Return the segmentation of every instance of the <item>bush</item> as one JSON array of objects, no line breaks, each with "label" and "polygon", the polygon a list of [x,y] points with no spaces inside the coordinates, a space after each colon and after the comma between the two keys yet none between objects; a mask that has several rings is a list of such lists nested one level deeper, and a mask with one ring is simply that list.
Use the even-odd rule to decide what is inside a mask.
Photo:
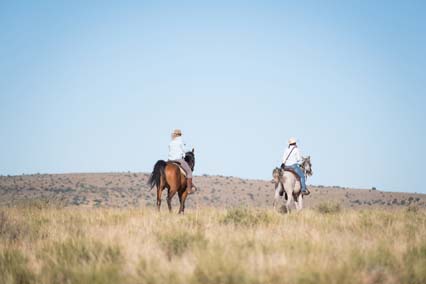
[{"label": "bush", "polygon": [[179,229],[170,229],[169,231],[157,234],[158,238],[160,244],[167,256],[170,261],[173,256],[180,256],[184,254],[189,248],[196,246],[204,246],[207,242],[203,234],[199,231],[195,233]]},{"label": "bush", "polygon": [[424,244],[419,247],[413,247],[407,250],[404,256],[405,269],[403,277],[406,278],[401,282],[410,283],[426,283],[426,245]]},{"label": "bush", "polygon": [[30,271],[28,267],[27,260],[20,251],[13,249],[6,249],[0,252],[0,279],[2,279],[2,283],[18,283],[20,284],[35,283],[35,279],[34,274]]},{"label": "bush", "polygon": [[221,221],[222,224],[231,224],[245,226],[254,226],[263,224],[267,224],[271,223],[272,219],[268,213],[264,211],[250,210],[246,208],[238,208],[229,210]]},{"label": "bush", "polygon": [[34,210],[56,209],[58,209],[64,206],[61,201],[55,200],[50,199],[46,197],[39,197],[41,198],[29,199],[25,199],[17,201],[14,206],[19,209]]},{"label": "bush", "polygon": [[4,211],[0,211],[0,239],[2,239],[8,241],[15,241],[21,239],[29,235],[30,229],[28,225],[23,223],[21,224],[7,215]]},{"label": "bush", "polygon": [[411,213],[418,213],[419,209],[418,207],[414,205],[411,205],[406,208],[406,212]]},{"label": "bush", "polygon": [[43,268],[40,275],[43,283],[120,283],[122,263],[123,259],[119,248],[114,246],[109,246],[83,239],[76,239],[54,244],[42,251],[40,257],[45,259]]},{"label": "bush", "polygon": [[319,204],[316,209],[317,209],[318,212],[324,214],[333,214],[341,212],[341,207],[339,203],[330,201],[328,202],[324,202]]},{"label": "bush", "polygon": [[229,255],[224,252],[222,248],[213,249],[208,255],[203,255],[199,257],[193,276],[192,283],[215,284],[223,283],[236,284],[253,283],[250,273],[246,270],[244,268],[241,262],[242,256],[241,258],[235,255]]},{"label": "bush", "polygon": [[[183,283],[187,284],[188,282],[183,276],[183,274],[175,271],[170,264],[169,266],[162,265],[163,263],[156,258],[148,257],[142,257],[139,262],[136,268],[136,276],[134,280],[129,283],[145,283],[149,284],[164,283],[171,283],[176,284]],[[121,281],[121,283],[125,282],[127,281]]]}]

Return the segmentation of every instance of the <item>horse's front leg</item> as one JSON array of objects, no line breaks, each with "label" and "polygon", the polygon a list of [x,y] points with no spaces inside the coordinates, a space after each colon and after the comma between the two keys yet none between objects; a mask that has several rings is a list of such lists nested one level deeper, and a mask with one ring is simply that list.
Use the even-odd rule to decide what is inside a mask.
[{"label": "horse's front leg", "polygon": [[302,194],[299,194],[298,199],[298,206],[297,210],[300,211],[303,209],[303,198]]},{"label": "horse's front leg", "polygon": [[273,205],[273,209],[276,209],[276,205],[278,202],[280,196],[279,195],[280,188],[281,187],[277,186],[276,185],[274,198]]},{"label": "horse's front leg", "polygon": [[293,192],[287,192],[288,199],[286,203],[286,207],[287,213],[290,213],[290,207],[291,203],[293,200]]}]

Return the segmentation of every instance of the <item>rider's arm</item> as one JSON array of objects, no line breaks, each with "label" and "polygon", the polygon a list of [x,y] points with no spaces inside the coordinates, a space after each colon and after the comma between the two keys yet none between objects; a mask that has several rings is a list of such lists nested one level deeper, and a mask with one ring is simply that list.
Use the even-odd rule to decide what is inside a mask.
[{"label": "rider's arm", "polygon": [[296,159],[298,164],[301,165],[303,161],[302,158],[300,150],[297,148],[295,150]]},{"label": "rider's arm", "polygon": [[282,163],[284,163],[288,155],[289,149],[287,148],[284,152],[282,159]]},{"label": "rider's arm", "polygon": [[182,158],[185,158],[186,152],[186,145],[182,140],[180,144],[180,146],[179,144],[182,154]]}]

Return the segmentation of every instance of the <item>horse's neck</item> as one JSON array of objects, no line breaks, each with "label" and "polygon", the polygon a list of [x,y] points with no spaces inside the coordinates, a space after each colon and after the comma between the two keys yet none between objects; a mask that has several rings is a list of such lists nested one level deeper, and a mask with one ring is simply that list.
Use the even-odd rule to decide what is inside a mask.
[{"label": "horse's neck", "polygon": [[306,172],[305,165],[306,164],[302,163],[301,168],[305,176],[306,176]]}]

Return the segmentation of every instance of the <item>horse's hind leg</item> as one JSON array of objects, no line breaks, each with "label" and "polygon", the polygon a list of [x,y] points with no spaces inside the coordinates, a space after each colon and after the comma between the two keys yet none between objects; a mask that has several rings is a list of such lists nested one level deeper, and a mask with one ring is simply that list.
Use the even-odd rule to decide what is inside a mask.
[{"label": "horse's hind leg", "polygon": [[295,199],[294,204],[295,202],[296,211],[299,212],[300,210],[300,206],[299,201]]},{"label": "horse's hind leg", "polygon": [[183,213],[184,210],[182,201],[183,199],[182,200],[183,194],[185,192],[178,192],[179,200],[180,203],[179,214]]},{"label": "horse's hind leg", "polygon": [[183,214],[185,209],[185,202],[188,195],[188,191],[186,190],[185,190],[180,197],[180,205],[179,214]]},{"label": "horse's hind leg", "polygon": [[157,188],[157,208],[159,212],[160,210],[161,204],[162,192],[164,188],[164,187],[161,186],[163,185],[159,185]]},{"label": "horse's hind leg", "polygon": [[169,212],[173,211],[172,210],[172,208],[171,203],[172,199],[176,193],[178,191],[174,188],[170,188],[168,192],[167,201]]}]

